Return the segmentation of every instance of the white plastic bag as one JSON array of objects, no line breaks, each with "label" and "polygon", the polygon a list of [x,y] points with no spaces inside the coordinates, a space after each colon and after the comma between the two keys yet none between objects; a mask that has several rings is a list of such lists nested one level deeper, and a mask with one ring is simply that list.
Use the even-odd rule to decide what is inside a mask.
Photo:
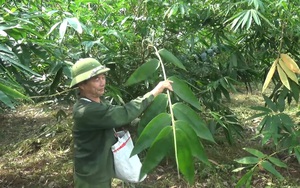
[{"label": "white plastic bag", "polygon": [[111,148],[113,153],[114,158],[114,162],[116,177],[117,178],[127,182],[136,183],[143,181],[146,177],[146,174],[140,181],[139,179],[141,167],[142,165],[138,156],[139,155],[135,155],[131,157],[130,156],[130,155],[134,147],[129,131],[118,131],[120,132],[115,132],[115,134],[118,140]]}]

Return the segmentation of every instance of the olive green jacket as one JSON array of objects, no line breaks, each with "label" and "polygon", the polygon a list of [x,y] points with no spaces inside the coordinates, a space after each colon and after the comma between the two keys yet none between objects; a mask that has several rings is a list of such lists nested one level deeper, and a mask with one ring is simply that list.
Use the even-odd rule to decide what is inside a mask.
[{"label": "olive green jacket", "polygon": [[73,110],[73,115],[74,125],[73,129],[74,147],[74,182],[76,188],[86,188],[99,187],[100,184],[111,180],[114,176],[113,155],[111,151],[111,147],[116,141],[113,128],[121,127],[128,124],[142,113],[148,106],[152,102],[154,97],[149,93],[148,93],[142,97],[139,97],[122,106],[109,104],[104,102],[97,103],[81,97],[74,105]]}]

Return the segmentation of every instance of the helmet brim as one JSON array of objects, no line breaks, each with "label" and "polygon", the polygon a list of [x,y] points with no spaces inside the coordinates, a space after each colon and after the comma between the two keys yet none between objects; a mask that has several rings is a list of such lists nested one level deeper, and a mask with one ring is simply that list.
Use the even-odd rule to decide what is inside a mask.
[{"label": "helmet brim", "polygon": [[[98,75],[109,71],[110,69],[106,67],[100,66],[98,67],[97,67],[91,70],[78,75],[72,79],[70,86],[70,88],[74,88],[78,86],[78,84],[93,77]],[[100,69],[99,68],[99,67],[104,67]],[[98,69],[100,70],[97,70]]]}]

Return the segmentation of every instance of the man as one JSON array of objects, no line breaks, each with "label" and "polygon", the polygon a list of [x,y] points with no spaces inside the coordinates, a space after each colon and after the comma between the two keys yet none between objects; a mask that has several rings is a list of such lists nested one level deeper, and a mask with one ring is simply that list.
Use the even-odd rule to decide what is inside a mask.
[{"label": "man", "polygon": [[147,93],[142,97],[139,97],[127,103],[123,106],[107,104],[102,97],[105,91],[106,79],[105,73],[110,70],[102,65],[94,58],[84,58],[76,62],[72,68],[72,75],[73,77],[70,88],[79,87],[79,98],[73,108],[73,115],[74,125],[73,129],[74,147],[74,183],[76,188],[107,188],[111,187],[111,182],[114,175],[114,170],[113,155],[111,149],[111,147],[116,141],[114,134],[113,128],[121,127],[129,123],[140,115],[149,105],[157,95],[167,89],[172,91],[171,81],[162,81],[151,91]]}]

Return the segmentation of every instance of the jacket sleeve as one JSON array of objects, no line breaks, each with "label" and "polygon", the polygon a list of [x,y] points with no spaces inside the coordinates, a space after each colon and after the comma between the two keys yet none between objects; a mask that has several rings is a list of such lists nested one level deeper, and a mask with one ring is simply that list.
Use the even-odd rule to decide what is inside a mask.
[{"label": "jacket sleeve", "polygon": [[84,101],[83,104],[78,106],[74,111],[75,129],[79,130],[83,130],[104,129],[115,128],[123,126],[129,123],[139,116],[140,116],[142,112],[146,109],[153,100],[154,96],[147,92],[143,97],[139,97],[129,102],[122,106],[120,105],[114,105],[99,103]]}]

